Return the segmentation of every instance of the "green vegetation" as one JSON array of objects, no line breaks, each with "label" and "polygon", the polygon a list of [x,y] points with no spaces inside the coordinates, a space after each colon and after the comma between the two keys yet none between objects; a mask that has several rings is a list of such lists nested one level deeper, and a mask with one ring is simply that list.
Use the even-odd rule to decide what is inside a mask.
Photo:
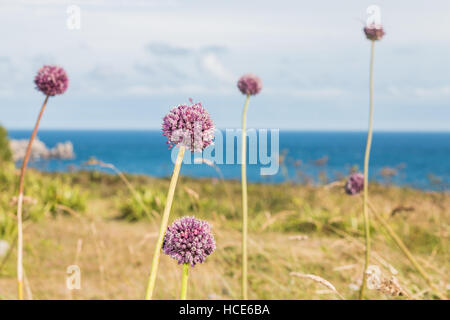
[{"label": "green vegetation", "polygon": [[[154,190],[150,189],[140,188],[137,195],[128,193],[125,197],[127,199],[119,201],[119,206],[121,214],[121,218],[125,219],[129,221],[137,221],[143,219],[150,219],[161,214],[161,213],[164,208],[165,198],[165,194],[158,190]],[[151,215],[149,212],[150,209]]]},{"label": "green vegetation", "polygon": [[[83,274],[82,290],[74,294],[73,298],[94,299],[143,299],[156,235],[166,196],[169,180],[142,176],[127,175],[147,208],[143,207],[118,176],[91,171],[59,174],[55,173],[43,173],[30,169],[27,175],[25,193],[29,197],[25,202],[25,269],[34,297],[40,299],[64,299],[70,297],[64,290],[65,269],[77,260]],[[249,184],[249,299],[334,299],[338,297],[313,281],[291,276],[291,272],[315,274],[329,280],[346,299],[355,299],[358,295],[358,282],[362,275],[364,243],[361,196],[347,196],[341,187],[286,185]],[[210,256],[200,272],[192,268],[190,294],[193,299],[236,299],[240,298],[241,238],[241,189],[239,181],[222,181],[218,179],[192,179],[181,176],[172,209],[171,221],[181,216],[192,215],[211,222],[218,246],[216,252]],[[372,184],[371,189],[371,202],[397,233],[431,277],[436,286],[445,293],[449,263],[448,246],[450,211],[450,197],[449,193],[427,192],[406,188]],[[423,279],[376,221],[372,218],[373,252],[371,263],[380,267],[387,277],[394,275],[412,298],[436,299]],[[0,168],[0,238],[13,243],[15,235],[15,205],[13,200],[18,177],[13,165]],[[170,258],[162,256],[155,293],[156,299],[177,299],[179,292],[179,266]],[[2,267],[0,257],[0,297],[16,299],[15,256],[15,251]],[[367,290],[368,298],[375,299],[392,298],[375,290]],[[81,240],[82,246],[78,253],[77,248]]]},{"label": "green vegetation", "polygon": [[11,151],[9,146],[9,142],[6,129],[4,128],[0,125],[0,166],[2,162],[8,162],[12,160],[12,156]]},{"label": "green vegetation", "polygon": [[[57,214],[69,214],[72,212],[83,213],[86,207],[86,202],[87,198],[86,193],[81,191],[79,187],[71,185],[64,180],[64,176],[56,176],[43,175],[30,169],[30,173],[26,178],[24,205],[24,218],[26,222],[32,221],[36,222],[45,217],[53,216]],[[15,217],[17,204],[16,189],[18,178],[17,171],[12,163],[4,163],[0,170],[0,239],[10,239],[14,237],[16,233],[16,226]]]}]

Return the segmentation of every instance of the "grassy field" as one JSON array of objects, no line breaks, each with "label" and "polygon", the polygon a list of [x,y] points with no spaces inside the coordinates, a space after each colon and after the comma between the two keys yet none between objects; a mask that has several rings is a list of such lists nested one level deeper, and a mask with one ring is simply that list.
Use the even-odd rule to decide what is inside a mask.
[{"label": "grassy field", "polygon": [[[145,210],[117,175],[94,172],[51,174],[29,170],[25,195],[30,196],[25,207],[26,223],[24,233],[25,244],[24,261],[26,280],[26,296],[35,299],[143,299],[156,236],[168,186],[169,180],[140,176],[127,176],[145,204]],[[362,273],[364,251],[361,196],[347,196],[340,185],[314,186],[284,184],[278,185],[250,184],[249,189],[249,212],[250,216],[249,245],[249,295],[251,299],[340,299],[337,295],[321,284],[308,279],[296,277],[293,272],[317,275],[331,282],[345,299],[356,299]],[[204,263],[193,268],[190,274],[188,299],[240,299],[240,225],[241,189],[238,181],[222,181],[218,179],[191,179],[182,176],[177,187],[171,218],[189,215],[211,221],[218,248]],[[450,195],[446,193],[424,192],[412,189],[374,184],[370,186],[372,204],[406,244],[440,291],[448,295]],[[367,299],[433,299],[438,298],[381,226],[372,219],[373,251],[371,264],[379,266],[386,279],[396,277],[407,296],[393,297],[376,290],[368,290]],[[12,166],[4,166],[0,170],[0,239],[6,239],[13,247],[15,236],[14,220],[15,206],[13,199],[18,177]],[[180,291],[181,267],[174,261],[163,254],[154,297],[158,299],[177,299]],[[0,258],[0,299],[16,299],[16,257],[14,250]],[[66,287],[67,267],[74,264],[81,268],[81,290],[69,291]]]}]

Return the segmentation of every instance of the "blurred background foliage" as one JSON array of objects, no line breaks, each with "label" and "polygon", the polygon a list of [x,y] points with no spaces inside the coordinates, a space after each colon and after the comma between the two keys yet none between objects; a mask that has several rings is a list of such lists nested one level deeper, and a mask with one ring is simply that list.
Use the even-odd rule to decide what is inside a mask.
[{"label": "blurred background foliage", "polygon": [[6,129],[2,126],[0,124],[0,163],[3,162],[8,162],[12,160],[12,156],[11,151],[9,146],[9,142],[7,133]]},{"label": "blurred background foliage", "polygon": [[[77,243],[83,238],[83,263],[88,286],[81,296],[88,299],[107,298],[141,298],[144,282],[139,277],[148,273],[154,235],[164,208],[169,179],[135,175],[125,175],[136,191],[132,192],[118,175],[91,170],[62,173],[42,172],[29,168],[26,177],[24,211],[27,258],[25,267],[31,278],[58,277],[61,264],[68,265],[73,263]],[[347,298],[356,298],[357,292],[350,288],[356,286],[361,270],[363,229],[361,196],[349,196],[343,191],[344,179],[328,184],[319,185],[286,183],[280,184],[249,184],[250,269],[251,297],[257,299],[319,299],[324,295],[314,285],[296,280],[289,276],[290,272],[299,271],[320,275],[331,281]],[[183,216],[194,216],[211,222],[219,248],[197,275],[208,279],[192,289],[192,297],[197,299],[209,297],[232,299],[239,298],[241,209],[241,189],[239,181],[216,178],[195,179],[183,175],[178,182],[170,220]],[[373,183],[371,187],[371,201],[409,248],[424,264],[440,287],[445,287],[448,252],[450,194],[443,192],[426,192],[408,187],[389,186]],[[5,130],[0,137],[2,159],[0,167],[0,238],[15,248],[16,228],[16,196],[19,173],[5,148],[8,144]],[[387,260],[394,266],[402,283],[419,298],[436,298],[428,291],[422,289],[427,286],[381,227],[373,220],[372,229],[374,249],[384,260],[376,259],[375,264]],[[15,260],[10,258],[5,265],[0,258],[0,287],[5,288],[6,297],[15,298]],[[63,298],[58,282],[50,281],[41,286],[33,288],[39,298]],[[164,289],[158,291],[158,298],[174,298],[178,277],[166,278]],[[171,274],[176,274],[177,266],[168,259],[163,259],[164,268],[169,268]],[[101,272],[108,273],[108,291],[96,283],[105,275]],[[132,284],[122,288],[124,274]],[[371,296],[376,298],[377,294],[372,291]]]}]

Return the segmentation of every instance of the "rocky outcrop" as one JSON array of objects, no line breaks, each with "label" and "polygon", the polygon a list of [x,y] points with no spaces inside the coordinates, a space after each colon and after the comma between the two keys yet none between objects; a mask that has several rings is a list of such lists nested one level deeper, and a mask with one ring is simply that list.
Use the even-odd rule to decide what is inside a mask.
[{"label": "rocky outcrop", "polygon": [[[43,142],[36,138],[33,143],[30,158],[33,159],[73,159],[75,156],[73,149],[73,144],[69,141],[62,143],[58,143],[54,148],[48,148]],[[24,159],[28,142],[27,138],[22,140],[10,140],[10,146],[13,156],[13,161],[19,161]]]}]

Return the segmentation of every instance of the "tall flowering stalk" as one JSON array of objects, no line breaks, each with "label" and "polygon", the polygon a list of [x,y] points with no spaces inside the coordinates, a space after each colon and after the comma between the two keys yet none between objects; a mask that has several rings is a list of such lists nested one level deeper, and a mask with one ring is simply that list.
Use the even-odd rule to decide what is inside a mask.
[{"label": "tall flowering stalk", "polygon": [[437,288],[432,279],[426,272],[415,258],[401,239],[395,232],[384,218],[379,214],[378,214],[373,205],[369,201],[369,208],[371,209],[372,213],[375,218],[385,229],[389,235],[392,239],[397,245],[403,253],[409,260],[413,266],[417,271],[423,278],[440,299],[444,300],[448,300],[447,296]]},{"label": "tall flowering stalk", "polygon": [[213,143],[214,135],[214,125],[208,112],[202,106],[200,102],[192,105],[180,105],[172,109],[163,119],[162,130],[164,136],[168,138],[169,148],[178,145],[179,149],[170,184],[166,203],[161,222],[158,238],[156,244],[145,298],[150,301],[153,295],[159,263],[161,249],[163,245],[164,234],[167,228],[176,186],[185,151],[188,148],[191,152],[200,152]]},{"label": "tall flowering stalk", "polygon": [[262,82],[260,78],[252,74],[246,74],[239,79],[238,83],[238,87],[241,92],[246,95],[246,98],[243,110],[242,119],[242,131],[241,154],[241,173],[242,195],[242,207],[243,213],[242,217],[243,221],[242,226],[242,296],[243,300],[248,300],[248,290],[247,285],[248,263],[247,265],[248,257],[247,247],[248,225],[248,212],[247,189],[246,164],[247,145],[246,132],[246,119],[250,96],[258,94],[262,88]]},{"label": "tall flowering stalk", "polygon": [[369,126],[364,161],[364,177],[363,200],[364,226],[365,232],[365,263],[362,283],[360,289],[359,298],[363,300],[366,284],[366,271],[369,265],[370,253],[370,224],[368,208],[369,166],[369,162],[372,139],[373,125],[373,75],[374,55],[375,41],[378,41],[382,39],[385,33],[381,25],[372,24],[363,28],[367,39],[371,41],[371,50],[369,83]]},{"label": "tall flowering stalk", "polygon": [[163,252],[179,262],[178,264],[183,265],[182,270],[182,276],[180,300],[186,300],[187,294],[189,266],[195,267],[194,266],[199,263],[203,263],[206,259],[216,248],[215,240],[212,234],[210,226],[208,222],[191,217],[184,217],[174,221],[172,225],[169,226],[165,234],[163,246]]},{"label": "tall flowering stalk", "polygon": [[18,225],[17,244],[17,270],[18,292],[18,299],[23,301],[23,279],[24,275],[23,268],[23,228],[22,209],[24,197],[24,189],[25,173],[32,149],[32,145],[38,131],[39,125],[47,104],[49,97],[62,94],[67,90],[69,81],[67,74],[62,67],[45,65],[40,69],[35,77],[34,81],[37,90],[41,91],[45,95],[45,99],[40,111],[27,147],[21,168],[19,184],[17,207],[17,219]]},{"label": "tall flowering stalk", "polygon": [[[390,226],[386,220],[379,214],[377,212],[369,200],[368,202],[368,206],[376,220],[383,226],[389,235],[394,241],[403,253],[410,261],[413,266],[425,280],[432,290],[438,295],[440,299],[447,300],[447,298],[434,284],[430,276],[426,272],[420,265],[404,243],[401,239]],[[359,195],[363,191],[364,185],[364,176],[360,173],[353,173],[347,180],[345,186],[345,190],[347,194],[352,195]]]}]

